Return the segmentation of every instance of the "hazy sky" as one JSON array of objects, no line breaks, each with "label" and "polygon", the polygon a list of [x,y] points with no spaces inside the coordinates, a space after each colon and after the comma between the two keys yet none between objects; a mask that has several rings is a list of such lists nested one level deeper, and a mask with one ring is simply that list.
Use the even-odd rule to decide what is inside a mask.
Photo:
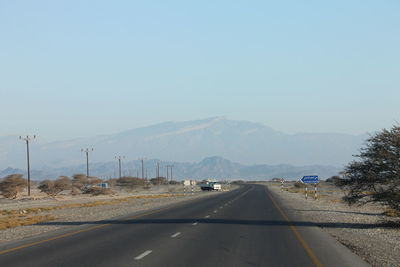
[{"label": "hazy sky", "polygon": [[400,119],[400,0],[290,1],[91,1],[38,1],[5,0],[0,2],[0,135],[36,133],[46,139],[52,140],[111,133],[170,120],[189,120],[217,116],[260,122],[287,133],[304,132],[337,132],[359,134],[390,126]]}]

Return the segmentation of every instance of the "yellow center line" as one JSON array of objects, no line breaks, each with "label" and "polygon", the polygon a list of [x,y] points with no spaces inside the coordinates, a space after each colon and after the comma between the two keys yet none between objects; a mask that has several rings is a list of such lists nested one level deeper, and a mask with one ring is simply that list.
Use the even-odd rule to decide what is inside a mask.
[{"label": "yellow center line", "polygon": [[315,266],[319,267],[323,267],[323,265],[319,260],[312,250],[303,238],[297,229],[290,220],[289,218],[284,211],[280,208],[266,188],[265,191],[268,196],[283,218],[289,223],[291,231],[293,232],[296,238],[303,248]]}]

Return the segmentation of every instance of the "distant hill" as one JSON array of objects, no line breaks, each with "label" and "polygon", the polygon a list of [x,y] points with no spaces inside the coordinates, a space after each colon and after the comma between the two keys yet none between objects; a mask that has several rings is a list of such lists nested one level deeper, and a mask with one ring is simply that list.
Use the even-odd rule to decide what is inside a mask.
[{"label": "distant hill", "polygon": [[[44,169],[78,165],[85,161],[84,154],[80,152],[81,148],[92,147],[96,150],[90,154],[90,162],[107,162],[113,159],[115,155],[124,155],[131,160],[144,156],[148,158],[158,158],[169,161],[190,162],[197,162],[207,157],[215,155],[244,164],[267,164],[271,165],[286,164],[301,166],[306,165],[330,165],[340,167],[352,160],[352,155],[357,153],[366,137],[365,135],[356,136],[344,134],[328,134],[304,133],[291,135],[276,131],[264,125],[247,121],[229,120],[223,117],[217,117],[200,120],[181,122],[167,122],[141,128],[134,129],[110,135],[104,135],[47,143],[40,143],[41,139],[31,142],[31,156],[33,168]],[[25,145],[15,137],[0,137],[0,169],[10,166],[21,168],[25,166]]]},{"label": "distant hill", "polygon": [[[322,178],[327,178],[338,174],[342,169],[332,166],[320,166],[318,165],[298,167],[290,165],[254,165],[252,166],[235,163],[220,157],[208,157],[197,163],[171,162],[160,163],[160,175],[166,177],[166,165],[173,164],[173,178],[179,180],[187,178],[198,179],[210,178],[221,179],[242,179],[246,180],[271,179],[276,177],[289,179],[293,180],[298,179],[305,175],[318,175]],[[70,176],[77,173],[85,173],[86,169],[86,165],[79,165],[66,168],[47,169],[40,171],[34,170],[32,173],[32,179],[53,179],[59,176],[64,175]],[[117,177],[117,162],[108,162],[106,163],[94,163],[90,165],[90,174],[104,179]],[[137,176],[141,177],[141,166],[140,161],[123,162],[122,174],[125,175]],[[144,168],[147,169],[148,178],[155,177],[157,160],[145,160]],[[8,168],[0,172],[0,177],[15,173],[26,173],[18,169]]]}]

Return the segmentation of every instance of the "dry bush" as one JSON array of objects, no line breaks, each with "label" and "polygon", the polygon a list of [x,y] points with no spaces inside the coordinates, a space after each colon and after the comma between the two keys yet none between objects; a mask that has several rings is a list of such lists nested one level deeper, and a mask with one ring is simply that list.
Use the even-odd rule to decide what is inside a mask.
[{"label": "dry bush", "polygon": [[337,183],[337,180],[338,182],[341,178],[338,176],[333,176],[329,178],[327,178],[325,182],[329,183],[333,183],[333,184]]},{"label": "dry bush", "polygon": [[11,174],[4,178],[0,183],[0,194],[7,198],[11,199],[15,199],[17,197],[18,193],[22,192],[23,190],[27,185],[27,180],[23,178],[24,177],[20,174]]},{"label": "dry bush", "polygon": [[113,193],[111,190],[111,189],[99,187],[88,187],[90,188],[85,188],[83,191],[84,194],[90,194],[94,196],[103,195],[109,195]]},{"label": "dry bush", "polygon": [[158,178],[154,178],[150,179],[150,183],[154,185],[160,185],[165,184],[167,183],[167,179],[164,177],[156,177]]},{"label": "dry bush", "polygon": [[78,191],[82,191],[86,185],[87,179],[86,175],[82,174],[75,174],[73,175],[72,184],[72,192]]},{"label": "dry bush", "polygon": [[291,193],[302,193],[302,195],[305,191],[303,189],[295,188],[288,188],[285,190]]},{"label": "dry bush", "polygon": [[60,176],[57,180],[53,181],[47,180],[42,181],[38,187],[41,191],[52,197],[54,197],[64,190],[67,190],[71,188],[71,179],[65,176]]},{"label": "dry bush", "polygon": [[55,219],[55,217],[51,215],[45,214],[47,215],[30,216],[18,215],[12,216],[8,216],[0,218],[0,230],[17,227],[20,226],[36,224],[42,222],[50,221]]},{"label": "dry bush", "polygon": [[387,209],[384,210],[383,214],[390,217],[400,217],[400,212],[399,210],[387,208]]},{"label": "dry bush", "polygon": [[113,187],[117,185],[117,182],[118,178],[112,178],[110,180],[109,178],[106,182],[110,185],[108,186]]},{"label": "dry bush", "polygon": [[103,182],[102,179],[98,178],[99,177],[90,176],[87,178],[87,182],[86,186],[94,186],[98,184]]},{"label": "dry bush", "polygon": [[304,183],[297,181],[294,183],[294,187],[297,188],[305,188],[306,186]]},{"label": "dry bush", "polygon": [[133,189],[140,187],[142,187],[146,185],[146,180],[144,179],[139,178],[135,177],[122,177],[116,180],[116,185],[122,187],[124,187],[132,190]]},{"label": "dry bush", "polygon": [[86,189],[91,187],[97,184],[102,182],[102,180],[96,177],[92,177],[90,176],[88,177],[84,174],[75,174],[74,176],[73,174],[72,184],[72,188],[71,192],[72,194],[76,194],[84,192]]}]

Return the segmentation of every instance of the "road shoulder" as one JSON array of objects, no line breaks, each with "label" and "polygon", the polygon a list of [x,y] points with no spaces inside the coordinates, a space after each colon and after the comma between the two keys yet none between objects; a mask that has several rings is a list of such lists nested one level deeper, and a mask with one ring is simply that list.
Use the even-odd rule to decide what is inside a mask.
[{"label": "road shoulder", "polygon": [[[286,215],[290,221],[290,222],[297,230],[306,243],[314,253],[323,266],[350,266],[355,267],[360,266],[371,266],[361,258],[324,231],[308,218],[304,218],[293,212],[293,208],[287,200],[265,185],[267,194]],[[340,254],[340,257],[336,256]]]}]

